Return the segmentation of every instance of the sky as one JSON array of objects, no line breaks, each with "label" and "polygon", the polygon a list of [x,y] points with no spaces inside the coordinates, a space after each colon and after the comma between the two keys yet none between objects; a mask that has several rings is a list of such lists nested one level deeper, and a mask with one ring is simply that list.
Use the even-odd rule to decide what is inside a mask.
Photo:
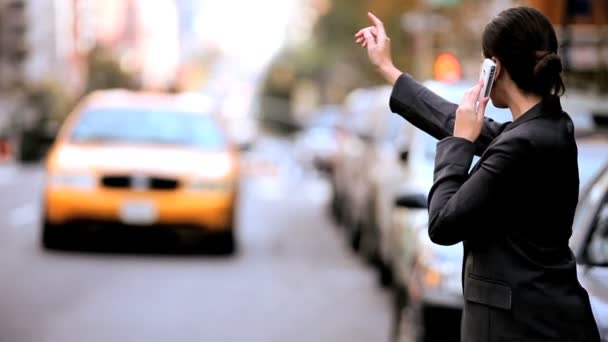
[{"label": "sky", "polygon": [[220,1],[214,0],[202,0],[200,15],[196,23],[196,28],[203,40],[216,46],[229,58],[239,58],[244,65],[255,68],[265,65],[281,48],[287,39],[287,30],[295,14],[299,0],[224,0]]}]

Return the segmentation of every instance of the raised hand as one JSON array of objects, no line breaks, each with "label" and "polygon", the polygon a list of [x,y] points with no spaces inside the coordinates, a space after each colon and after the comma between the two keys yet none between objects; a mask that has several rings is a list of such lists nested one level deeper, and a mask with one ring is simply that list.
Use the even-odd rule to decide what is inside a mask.
[{"label": "raised hand", "polygon": [[368,16],[373,25],[362,29],[355,34],[356,43],[367,49],[369,60],[383,75],[391,84],[394,84],[401,73],[394,65],[392,60],[390,39],[387,35],[383,23],[373,14],[369,11]]}]

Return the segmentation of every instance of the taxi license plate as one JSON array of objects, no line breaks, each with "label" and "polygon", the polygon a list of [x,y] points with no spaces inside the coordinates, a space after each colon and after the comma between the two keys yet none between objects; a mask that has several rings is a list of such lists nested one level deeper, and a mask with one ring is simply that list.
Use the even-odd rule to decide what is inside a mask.
[{"label": "taxi license plate", "polygon": [[132,225],[148,226],[156,223],[158,218],[158,211],[155,204],[150,201],[131,200],[133,201],[125,201],[122,205],[120,209],[120,219],[122,223]]}]

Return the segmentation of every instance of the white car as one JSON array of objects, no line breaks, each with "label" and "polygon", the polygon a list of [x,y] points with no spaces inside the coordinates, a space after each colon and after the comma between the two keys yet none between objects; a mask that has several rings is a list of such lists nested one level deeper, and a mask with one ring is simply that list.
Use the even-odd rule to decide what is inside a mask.
[{"label": "white car", "polygon": [[337,181],[341,188],[344,224],[347,229],[348,238],[353,248],[362,250],[363,254],[371,260],[377,255],[376,225],[387,225],[394,198],[394,184],[399,182],[400,153],[407,145],[407,122],[391,113],[388,104],[392,88],[388,86],[358,89],[350,95],[346,103],[348,110],[346,118],[352,126],[350,134],[343,139],[344,152],[337,166],[336,175]]},{"label": "white car", "polygon": [[339,124],[342,114],[340,106],[328,105],[320,107],[313,117],[302,130],[296,133],[293,138],[294,146],[296,157],[302,164],[308,167],[316,168],[322,171],[331,172],[338,152],[338,144]]},{"label": "white car", "polygon": [[[408,272],[407,270],[399,272],[399,264],[404,262],[407,264],[406,268],[412,266],[407,257],[402,255],[407,244],[415,244],[415,241],[403,242],[403,235],[409,236],[413,226],[417,225],[420,220],[419,215],[427,215],[426,208],[412,209],[406,209],[394,206],[395,199],[404,196],[423,197],[425,198],[433,183],[434,164],[437,139],[414,127],[411,135],[407,157],[400,166],[399,183],[390,185],[394,190],[391,202],[391,210],[387,216],[390,220],[389,224],[379,225],[380,246],[379,246],[381,262],[380,269],[380,279],[383,284],[387,285],[394,279],[398,283],[403,283],[407,281]],[[471,82],[447,83],[431,80],[425,82],[424,85],[448,101],[458,104],[467,90],[475,84]],[[485,116],[499,122],[506,122],[512,120],[509,110],[496,108],[490,101]],[[474,162],[479,158],[475,157]]]},{"label": "white car", "polygon": [[608,163],[585,188],[581,195],[573,226],[573,235],[570,241],[571,247],[577,259],[579,279],[589,294],[592,309],[603,341],[608,341]]}]

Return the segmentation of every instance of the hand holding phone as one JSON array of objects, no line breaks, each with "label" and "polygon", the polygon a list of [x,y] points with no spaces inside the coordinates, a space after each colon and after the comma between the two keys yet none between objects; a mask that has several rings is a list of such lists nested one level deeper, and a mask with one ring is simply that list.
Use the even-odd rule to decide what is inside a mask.
[{"label": "hand holding phone", "polygon": [[480,101],[484,98],[490,96],[491,91],[494,81],[496,74],[496,66],[495,62],[490,59],[485,59],[482,65],[480,75],[480,79],[483,80],[483,85],[478,101]]},{"label": "hand holding phone", "polygon": [[480,79],[475,86],[469,89],[465,95],[456,111],[455,118],[454,131],[453,136],[466,139],[472,142],[476,141],[480,134],[484,123],[484,116],[489,97],[496,73],[496,65],[491,59],[486,59],[481,66]]}]

